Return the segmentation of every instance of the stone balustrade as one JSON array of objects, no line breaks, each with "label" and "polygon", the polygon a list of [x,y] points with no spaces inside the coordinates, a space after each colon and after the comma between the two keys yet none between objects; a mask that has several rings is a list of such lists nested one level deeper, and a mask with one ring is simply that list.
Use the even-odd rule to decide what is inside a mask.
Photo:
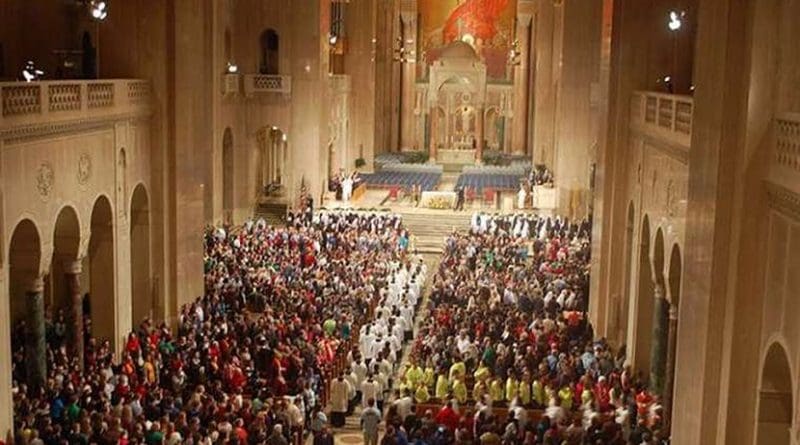
[{"label": "stone balustrade", "polygon": [[113,116],[135,115],[149,112],[151,97],[149,82],[135,79],[110,79],[106,80],[77,80],[22,82],[0,82],[0,129],[49,123],[60,121],[103,119]]},{"label": "stone balustrade", "polygon": [[634,129],[644,133],[649,136],[678,145],[688,150],[691,142],[693,111],[693,100],[691,96],[668,94],[646,91],[638,91],[632,94],[630,117],[631,124]]},{"label": "stone balustrade", "polygon": [[276,93],[291,94],[292,84],[292,80],[291,76],[281,75],[271,75],[249,74],[244,76],[244,88],[246,96],[251,96],[255,94]]},{"label": "stone balustrade", "polygon": [[800,195],[800,113],[784,113],[776,118],[773,125],[774,135],[772,139],[772,149],[770,167],[770,181],[773,183]]}]

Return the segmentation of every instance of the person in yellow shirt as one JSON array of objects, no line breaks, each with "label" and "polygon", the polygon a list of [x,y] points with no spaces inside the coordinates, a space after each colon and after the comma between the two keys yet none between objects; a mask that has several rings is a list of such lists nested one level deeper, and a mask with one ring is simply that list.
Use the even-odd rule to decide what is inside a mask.
[{"label": "person in yellow shirt", "polygon": [[546,403],[545,392],[543,385],[539,379],[535,379],[531,384],[531,388],[532,398],[536,405],[541,408],[546,407]]},{"label": "person in yellow shirt", "polygon": [[491,374],[490,369],[486,366],[484,362],[481,362],[477,370],[473,374],[475,381],[483,381],[487,379]]},{"label": "person in yellow shirt", "polygon": [[487,390],[485,381],[480,380],[476,380],[472,392],[474,401],[481,400],[484,395],[485,395]]},{"label": "person in yellow shirt", "polygon": [[510,402],[516,398],[518,394],[518,383],[514,374],[509,373],[509,374],[506,380],[505,389],[505,400]]},{"label": "person in yellow shirt", "polygon": [[526,373],[520,381],[518,385],[518,393],[521,403],[525,406],[530,406],[532,398],[531,393],[531,389],[530,374]]},{"label": "person in yellow shirt", "polygon": [[450,368],[449,377],[450,384],[452,385],[457,378],[464,378],[466,374],[466,364],[462,361],[460,357],[456,357],[454,362]]},{"label": "person in yellow shirt", "polygon": [[423,373],[423,381],[428,388],[433,388],[435,381],[435,371],[431,363],[428,363]]},{"label": "person in yellow shirt", "polygon": [[453,384],[453,394],[457,401],[462,405],[467,402],[468,391],[465,383],[463,378],[457,378]]},{"label": "person in yellow shirt", "polygon": [[407,387],[412,388],[416,388],[418,384],[423,380],[423,372],[422,368],[417,365],[412,358],[412,360],[407,367],[405,374],[405,382]]},{"label": "person in yellow shirt", "polygon": [[564,386],[559,390],[558,395],[561,401],[561,405],[565,411],[570,411],[572,407],[574,398],[574,392],[570,386]]},{"label": "person in yellow shirt", "polygon": [[555,390],[548,384],[544,386],[544,393],[545,407],[553,404],[555,400],[558,396]]},{"label": "person in yellow shirt", "polygon": [[423,404],[427,403],[430,399],[430,394],[427,387],[422,381],[417,384],[417,388],[415,392],[415,401],[419,404]]},{"label": "person in yellow shirt", "polygon": [[503,402],[504,398],[504,393],[503,384],[500,378],[496,377],[492,381],[489,387],[489,394],[493,405]]},{"label": "person in yellow shirt", "polygon": [[449,390],[449,385],[447,377],[442,373],[440,373],[437,378],[435,389],[435,397],[440,400],[444,400],[447,398]]}]

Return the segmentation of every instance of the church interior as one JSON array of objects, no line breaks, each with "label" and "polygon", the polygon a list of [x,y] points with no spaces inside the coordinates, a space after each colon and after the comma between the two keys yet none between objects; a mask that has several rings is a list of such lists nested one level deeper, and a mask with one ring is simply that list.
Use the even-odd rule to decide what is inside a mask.
[{"label": "church interior", "polygon": [[0,0],[0,444],[553,444],[800,445],[800,233],[800,0]]}]

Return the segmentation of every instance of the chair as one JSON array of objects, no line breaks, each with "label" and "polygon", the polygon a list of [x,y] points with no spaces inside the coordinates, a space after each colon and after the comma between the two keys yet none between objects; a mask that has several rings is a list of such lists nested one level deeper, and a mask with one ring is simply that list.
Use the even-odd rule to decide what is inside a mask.
[{"label": "chair", "polygon": [[390,187],[389,194],[389,198],[395,201],[398,199],[400,187],[398,186],[394,185]]},{"label": "chair", "polygon": [[494,204],[495,196],[495,190],[492,188],[484,188],[483,192],[484,198],[484,202],[488,204]]}]

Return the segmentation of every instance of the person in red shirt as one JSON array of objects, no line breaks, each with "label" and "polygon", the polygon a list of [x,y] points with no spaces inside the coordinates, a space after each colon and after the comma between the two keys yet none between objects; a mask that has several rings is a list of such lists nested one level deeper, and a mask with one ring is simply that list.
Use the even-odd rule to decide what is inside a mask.
[{"label": "person in red shirt", "polygon": [[448,401],[440,410],[437,414],[434,419],[438,425],[445,427],[452,432],[454,432],[458,426],[460,421],[460,417],[452,407],[452,402]]}]

